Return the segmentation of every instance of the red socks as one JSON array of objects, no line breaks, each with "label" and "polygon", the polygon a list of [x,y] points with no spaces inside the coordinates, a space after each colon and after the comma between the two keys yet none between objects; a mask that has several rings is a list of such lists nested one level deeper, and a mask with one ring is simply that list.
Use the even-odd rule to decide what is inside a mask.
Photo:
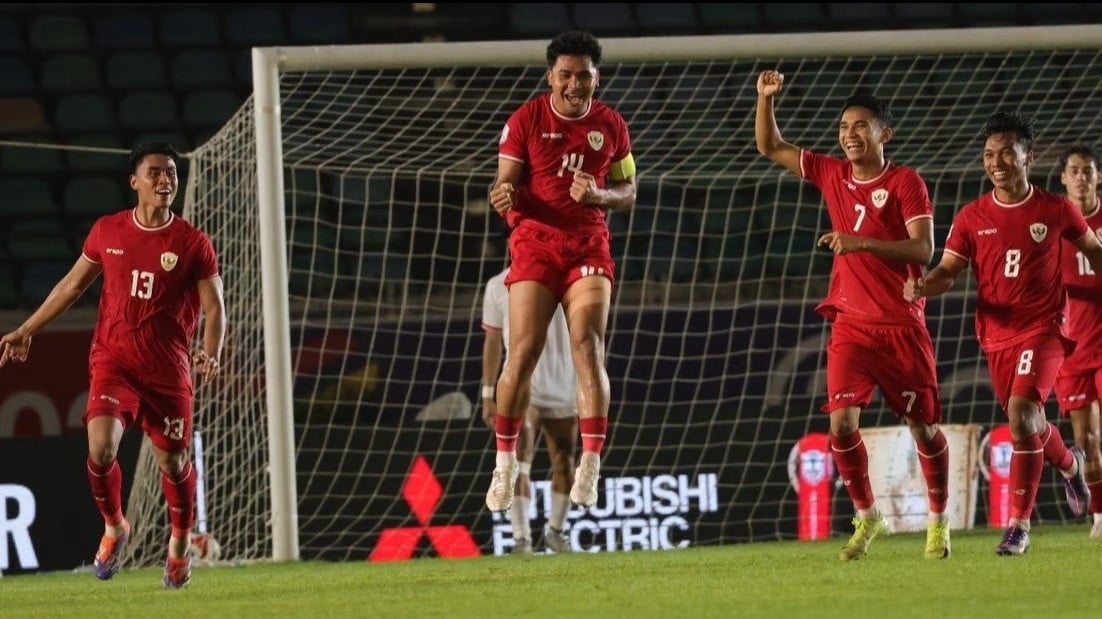
[{"label": "red socks", "polygon": [[844,437],[829,435],[829,440],[836,467],[850,497],[858,510],[869,509],[875,501],[868,474],[868,460],[867,449],[863,442],[859,430],[851,434]]},{"label": "red socks", "polygon": [[927,487],[929,507],[930,512],[941,514],[945,513],[948,495],[949,454],[947,440],[940,427],[934,437],[927,443],[919,443],[917,447],[921,468]]},{"label": "red socks", "polygon": [[178,478],[174,479],[162,471],[161,476],[161,484],[166,500],[173,537],[186,539],[191,529],[194,519],[194,513],[196,486],[196,477],[190,460],[185,462],[183,469]]},{"label": "red socks", "polygon": [[89,457],[87,461],[87,476],[90,484],[93,497],[106,523],[111,526],[116,526],[122,523],[123,517],[121,502],[122,472],[116,460],[112,460],[107,466],[101,466]]},{"label": "red socks", "polygon": [[1074,457],[1071,452],[1066,446],[1058,429],[1053,424],[1049,422],[1046,429],[1041,435],[1041,440],[1043,447],[1044,460],[1056,468],[1060,471],[1067,471],[1072,465],[1074,461]]},{"label": "red socks", "polygon": [[495,429],[497,452],[515,452],[520,429],[524,421],[523,417],[507,417],[498,412],[495,416]]},{"label": "red socks", "polygon": [[583,452],[593,452],[598,454],[602,451],[606,438],[608,427],[608,417],[590,417],[588,418],[579,418],[579,426],[581,437]]},{"label": "red socks", "polygon": [[1014,442],[1010,465],[1011,509],[1010,518],[1028,522],[1035,504],[1037,494],[1043,467],[1045,461],[1043,444],[1040,435],[1032,434]]}]

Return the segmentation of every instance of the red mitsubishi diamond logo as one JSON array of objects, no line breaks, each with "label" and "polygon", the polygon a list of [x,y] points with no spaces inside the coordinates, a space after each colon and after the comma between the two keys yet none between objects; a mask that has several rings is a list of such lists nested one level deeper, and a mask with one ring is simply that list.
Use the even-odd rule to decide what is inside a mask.
[{"label": "red mitsubishi diamond logo", "polygon": [[439,505],[443,490],[426,459],[419,455],[414,461],[402,487],[402,495],[420,526],[387,528],[382,532],[376,545],[369,557],[369,561],[382,561],[405,560],[412,558],[418,543],[423,535],[427,535],[432,546],[441,557],[473,557],[481,554],[468,528],[462,525],[429,526],[430,519]]}]

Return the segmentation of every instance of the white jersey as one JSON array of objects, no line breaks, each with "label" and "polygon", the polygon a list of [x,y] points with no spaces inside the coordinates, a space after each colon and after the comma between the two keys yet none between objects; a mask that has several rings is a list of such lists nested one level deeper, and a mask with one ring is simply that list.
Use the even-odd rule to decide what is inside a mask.
[{"label": "white jersey", "polygon": [[[570,340],[564,313],[560,304],[552,316],[544,349],[538,361],[531,379],[531,406],[543,408],[576,408],[576,391],[577,377],[570,351]],[[509,268],[488,280],[484,294],[482,326],[484,330],[501,330],[505,346],[505,364],[509,359],[508,351],[509,335],[508,312],[508,290],[503,283]]]}]

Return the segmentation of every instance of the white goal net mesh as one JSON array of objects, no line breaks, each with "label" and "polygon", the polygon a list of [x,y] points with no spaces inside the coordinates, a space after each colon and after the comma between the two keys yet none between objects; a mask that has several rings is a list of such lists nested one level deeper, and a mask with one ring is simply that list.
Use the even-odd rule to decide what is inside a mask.
[{"label": "white goal net mesh", "polygon": [[[571,514],[574,543],[585,549],[627,549],[795,538],[797,510],[786,464],[794,443],[809,432],[824,432],[823,322],[813,311],[827,284],[831,256],[813,246],[828,224],[819,193],[760,156],[754,146],[755,81],[759,70],[779,67],[788,77],[776,110],[784,138],[803,147],[838,154],[836,125],[842,99],[863,87],[890,101],[900,119],[888,156],[926,176],[936,208],[936,244],[942,244],[954,211],[987,189],[979,161],[981,124],[996,109],[1033,112],[1039,129],[1034,182],[1060,190],[1053,168],[1059,152],[1073,143],[1101,143],[1102,61],[1097,49],[762,59],[726,57],[688,62],[605,60],[598,97],[622,111],[631,131],[640,184],[636,208],[609,218],[618,271],[607,345],[612,392],[611,425],[598,506]],[[484,198],[496,170],[497,137],[510,111],[547,88],[539,56],[509,66],[301,72],[280,75],[299,530],[302,558],[346,560],[463,554],[467,535],[483,554],[507,548],[508,522],[489,515],[482,502],[493,464],[493,436],[479,418],[481,291],[504,264],[504,229]],[[253,109],[251,100],[225,128],[192,155],[185,215],[213,236],[221,259],[231,323],[225,379],[197,404],[197,428],[204,433],[209,524],[227,560],[271,557],[265,389]],[[970,276],[958,282],[958,293],[929,304],[947,421],[991,427],[1006,421],[992,398],[984,361],[973,338]],[[165,515],[157,479],[137,479],[128,510],[141,526],[133,557],[149,565],[163,560]],[[1036,517],[1068,520],[1058,480],[1046,474]],[[834,532],[846,531],[853,510],[842,490],[834,492]],[[863,427],[898,423],[878,399],[862,417]],[[546,484],[536,487],[534,531],[546,516]],[[532,480],[547,480],[547,458],[538,442]]]}]

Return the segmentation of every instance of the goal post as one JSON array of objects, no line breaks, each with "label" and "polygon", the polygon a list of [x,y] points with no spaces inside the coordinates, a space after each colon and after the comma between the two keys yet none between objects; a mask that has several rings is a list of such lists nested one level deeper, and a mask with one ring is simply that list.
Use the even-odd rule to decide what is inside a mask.
[{"label": "goal post", "polygon": [[[546,88],[545,40],[262,48],[253,49],[254,94],[223,129],[191,154],[184,216],[212,235],[222,260],[230,322],[225,381],[212,392],[197,391],[197,425],[207,442],[208,510],[226,560],[441,556],[502,552],[509,547],[508,522],[486,512],[482,501],[493,461],[492,436],[479,419],[481,286],[504,265],[503,227],[485,199],[496,170],[497,138],[509,112]],[[1038,114],[1038,161],[1031,180],[1054,189],[1054,157],[1071,142],[1102,142],[1102,124],[1090,104],[1102,99],[1102,70],[1102,25],[684,37],[605,38],[598,98],[622,110],[631,131],[640,187],[636,208],[609,216],[617,276],[606,351],[613,397],[599,506],[570,513],[572,542],[579,549],[633,549],[795,538],[797,509],[785,462],[799,437],[825,428],[822,367],[823,321],[812,310],[826,290],[830,258],[813,247],[826,225],[820,194],[759,155],[753,143],[754,82],[760,69],[779,67],[788,77],[776,109],[785,139],[807,148],[836,153],[837,117],[842,100],[860,86],[888,99],[902,118],[887,155],[922,172],[936,205],[936,245],[940,247],[955,209],[985,191],[977,136],[986,115],[1005,107]],[[956,292],[929,304],[947,422],[989,427],[1006,421],[995,404],[971,326],[974,286],[962,279]],[[533,466],[533,531],[547,514],[546,456],[538,445]],[[159,486],[136,479],[129,506],[163,521]],[[1068,521],[1058,480],[1046,478],[1037,513],[1044,520]],[[862,417],[863,427],[897,423],[878,399]],[[153,563],[163,550],[163,538],[137,543],[138,562]],[[844,531],[851,508],[837,492],[834,532]]]},{"label": "goal post", "polygon": [[272,558],[278,561],[299,559],[297,502],[295,475],[292,388],[293,372],[291,362],[287,249],[285,217],[282,143],[280,127],[279,65],[271,60],[271,52],[253,48],[254,114],[256,144],[257,194],[261,268],[261,282],[267,404],[268,445],[271,497]]}]

